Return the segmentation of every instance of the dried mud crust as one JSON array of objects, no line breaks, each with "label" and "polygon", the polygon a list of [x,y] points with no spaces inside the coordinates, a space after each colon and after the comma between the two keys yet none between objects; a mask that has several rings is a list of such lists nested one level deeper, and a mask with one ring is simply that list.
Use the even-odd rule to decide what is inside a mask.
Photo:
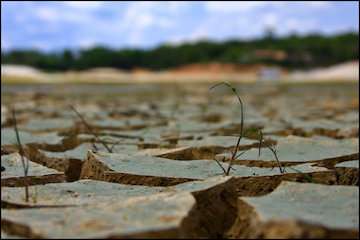
[{"label": "dried mud crust", "polygon": [[192,193],[196,200],[196,205],[191,211],[188,217],[183,221],[182,225],[188,233],[185,237],[196,238],[221,238],[225,237],[224,233],[228,231],[234,223],[237,216],[236,212],[238,208],[237,201],[237,195],[235,186],[229,181],[219,186],[205,191],[203,191]]},{"label": "dried mud crust", "polygon": [[177,229],[172,229],[164,231],[154,232],[151,231],[132,235],[121,236],[127,238],[168,238],[172,237],[177,238],[221,238],[225,237],[224,233],[228,231],[235,222],[237,215],[237,197],[234,185],[227,181],[209,189],[198,191],[192,193],[196,201],[194,206],[186,217],[182,221],[180,227]]},{"label": "dried mud crust", "polygon": [[60,171],[65,173],[66,179],[68,182],[79,180],[83,162],[82,161],[78,159],[64,158],[53,158],[45,156],[45,154],[41,153],[38,149],[32,146],[29,146],[25,148],[25,156],[33,162],[37,163],[46,167]]},{"label": "dried mud crust", "polygon": [[[32,149],[33,150],[40,150],[56,152],[63,152],[75,148],[83,143],[91,141],[88,139],[80,139],[75,135],[67,137],[66,137],[62,139],[62,141],[58,144],[38,143],[32,143],[24,144],[24,147],[27,147]],[[2,145],[1,148],[1,155],[12,154],[10,153],[18,152],[18,148],[16,144],[12,144],[10,145]]]},{"label": "dried mud crust", "polygon": [[[359,159],[359,153],[353,153],[355,154],[351,154],[342,156],[317,160],[311,160],[305,162],[307,163],[314,163],[314,166],[323,167],[325,167],[329,169],[333,169],[334,168],[336,164],[346,161]],[[235,160],[234,159],[233,164],[240,165],[242,165],[250,167],[278,167],[278,163],[275,161],[253,160]],[[281,165],[285,167],[287,166],[291,166],[298,165],[304,163],[306,163],[303,161],[286,161],[286,158],[285,160],[281,160]],[[222,161],[229,161],[229,159],[222,159]]]},{"label": "dried mud crust", "polygon": [[[185,149],[165,154],[158,155],[161,157],[176,160],[195,160],[210,159],[214,159],[216,155],[222,153],[227,152],[234,151],[235,147],[229,147],[231,148],[216,146],[206,146],[202,147],[189,147]],[[238,147],[238,151],[241,151],[259,147],[259,143],[253,143],[255,144],[241,145]],[[262,147],[265,147],[271,145],[276,144],[276,141],[271,140],[267,140],[262,143]]]},{"label": "dried mud crust", "polygon": [[[234,177],[234,184],[238,191],[239,196],[243,196],[244,193],[247,196],[260,195],[268,193],[274,189],[284,180],[300,182],[311,182],[329,185],[359,185],[358,174],[358,169],[348,168],[337,168],[332,170],[307,173],[287,173],[279,175],[271,176],[247,177]],[[85,179],[92,179],[125,184],[152,186],[170,186],[186,182],[198,180],[199,179],[180,178],[153,176],[148,176],[114,172],[95,157],[93,154],[89,153],[86,161],[84,162],[80,178]]]},{"label": "dried mud crust", "polygon": [[11,178],[1,179],[1,187],[19,187],[35,185],[39,185],[51,183],[58,183],[65,182],[67,177],[63,174],[48,174],[50,175],[37,176],[19,177],[15,177]]},{"label": "dried mud crust", "polygon": [[[324,185],[338,185],[359,186],[359,169],[344,167],[335,167],[338,163],[359,159],[359,153],[317,160],[310,158],[307,162],[319,167],[326,167],[328,171],[304,173],[286,173],[281,175],[267,176],[233,177],[227,182],[203,191],[191,192],[196,202],[178,227],[164,230],[148,230],[134,234],[119,234],[109,235],[110,238],[218,238],[222,237],[233,238],[354,238],[358,237],[358,231],[330,229],[319,225],[298,221],[285,221],[277,220],[266,222],[260,220],[255,210],[238,197],[254,197],[265,196],[271,193],[284,181],[307,183],[316,183]],[[227,135],[236,136],[240,130],[238,106],[232,104],[233,96],[227,96],[215,103],[201,97],[197,89],[192,88],[177,100],[181,111],[170,116],[168,113],[175,111],[163,97],[157,102],[152,102],[154,96],[151,96],[151,104],[145,104],[146,96],[140,100],[145,103],[139,103],[139,95],[132,93],[124,98],[104,99],[104,95],[95,99],[91,93],[79,106],[87,102],[96,103],[97,107],[105,110],[94,117],[86,117],[90,123],[94,120],[98,122],[102,120],[144,120],[145,124],[138,124],[123,126],[92,125],[93,129],[100,136],[131,137],[133,130],[138,141],[133,143],[140,149],[163,147],[169,149],[169,153],[158,155],[164,158],[181,161],[213,159],[215,155],[230,151],[232,149],[216,146],[207,146],[201,147],[191,146],[178,152],[171,152],[183,140],[195,140],[200,130],[190,130],[185,137],[162,137],[162,131],[167,132],[170,122],[184,122],[193,120],[201,126],[208,123],[210,130],[202,137]],[[254,110],[258,113],[251,121],[246,114],[245,128],[265,129],[270,124],[270,130],[263,135],[267,137],[286,136],[293,135],[307,137],[317,135],[329,137],[335,140],[358,137],[358,128],[353,127],[356,120],[352,114],[358,110],[358,96],[351,101],[343,101],[350,91],[344,91],[344,96],[332,96],[333,88],[329,93],[329,98],[320,99],[317,91],[313,92],[314,97],[308,101],[303,99],[303,94],[299,95],[285,91],[270,91],[264,88],[262,95],[243,90],[247,110]],[[63,172],[64,174],[22,178],[18,177],[1,180],[1,186],[18,187],[51,183],[75,181],[81,179],[95,179],[103,181],[132,185],[155,186],[176,186],[183,183],[191,183],[198,179],[139,175],[114,172],[94,158],[84,162],[77,159],[55,158],[47,157],[39,151],[64,152],[87,142],[94,141],[93,136],[88,139],[80,138],[80,134],[90,134],[89,130],[75,118],[72,127],[28,131],[43,133],[55,132],[64,138],[57,144],[38,142],[24,145],[26,155],[30,160],[43,166]],[[47,119],[56,118],[69,118],[64,112],[68,109],[65,105],[66,96],[56,97],[46,94],[35,102],[33,107],[19,110],[18,123],[23,126],[34,117]],[[297,119],[309,122],[319,120],[329,119],[344,125],[346,131],[330,128],[312,127],[308,129],[290,125],[281,120],[289,116],[289,122]],[[28,226],[2,219],[1,224],[6,233],[28,237],[44,237],[37,234]],[[278,168],[276,161],[262,161],[250,160],[236,160],[233,164],[251,167]],[[1,201],[1,209],[21,209],[29,207]],[[15,145],[2,146],[1,155],[6,155],[19,151]],[[278,151],[283,166],[289,167],[305,162],[286,161]],[[7,120],[2,123],[2,127],[12,128],[13,122],[9,115],[5,115]],[[257,135],[245,131],[245,137],[256,141]],[[45,103],[52,108],[50,112],[39,110]],[[23,103],[27,98],[30,102],[36,97],[31,95],[20,98]],[[250,146],[241,146],[241,151],[250,148],[258,148],[257,143]],[[199,112],[199,103],[209,107]],[[17,99],[22,95],[16,95],[10,102]],[[192,102],[190,98],[200,100]],[[264,105],[264,98],[269,99]],[[40,209],[46,206],[36,206]],[[159,146],[158,142],[165,144]],[[226,122],[230,124],[220,125]],[[151,134],[146,133],[149,129]],[[204,92],[208,91],[206,86]]]},{"label": "dried mud crust", "polygon": [[[137,238],[141,237],[146,238],[167,238],[171,237],[178,238],[215,238],[224,237],[223,233],[227,232],[235,222],[237,211],[237,197],[234,186],[227,180],[210,187],[205,187],[205,189],[192,192],[192,195],[195,200],[193,206],[180,222],[177,227],[169,228],[165,229],[143,231],[132,234],[120,234],[122,233],[113,234],[109,233],[109,235],[103,237],[110,238]],[[37,226],[33,224],[34,230],[26,224],[23,224],[13,220],[5,218],[1,222],[3,229],[6,233],[26,237],[46,237],[45,235],[37,234],[39,230]],[[25,207],[23,206],[10,206],[6,209],[20,209]],[[166,214],[162,217],[162,221],[166,221],[171,220]]]},{"label": "dried mud crust", "polygon": [[28,238],[39,239],[43,238],[43,236],[39,234],[34,233],[29,226],[21,224],[15,224],[10,221],[3,219],[1,219],[1,226],[3,231],[10,235],[12,235],[24,237]]},{"label": "dried mud crust", "polygon": [[109,168],[96,159],[92,154],[88,154],[87,160],[83,163],[81,172],[80,179],[91,179],[104,181],[117,183],[134,185],[155,186],[171,186],[191,181],[195,181],[199,179],[179,178],[153,176],[148,176],[132,174],[122,173],[118,173],[114,172]]},{"label": "dried mud crust", "polygon": [[[300,183],[284,182],[271,193],[262,197],[242,197],[238,199],[238,217],[231,229],[227,232],[227,237],[234,238],[357,238],[359,233],[357,228],[358,222],[357,209],[358,211],[358,199],[359,192],[357,187],[341,186],[325,186],[321,184],[308,184]],[[339,196],[333,196],[338,192]],[[328,197],[332,198],[324,201]]]},{"label": "dried mud crust", "polygon": [[88,123],[91,128],[91,132],[83,123],[79,122],[77,123],[72,127],[59,130],[59,135],[66,136],[72,136],[82,134],[92,134],[92,132],[96,132],[97,134],[101,133],[101,131],[109,130],[110,131],[123,131],[140,130],[149,127],[165,126],[168,123],[165,121],[159,121],[159,122],[151,124],[140,124],[124,126],[117,126],[119,127],[111,126],[100,126]]},{"label": "dried mud crust", "polygon": [[320,225],[309,224],[301,221],[287,220],[274,220],[266,222],[262,222],[259,217],[254,208],[240,199],[238,201],[238,206],[239,212],[238,217],[232,228],[226,233],[226,237],[236,239],[240,238],[244,239],[249,238],[269,239],[278,238],[284,238],[299,239],[297,238],[314,239],[318,238],[327,239],[357,239],[359,232],[356,230],[329,229]]},{"label": "dried mud crust", "polygon": [[354,138],[359,137],[359,134],[358,129],[354,128],[352,129],[348,132],[344,132],[340,129],[333,130],[329,129],[320,128],[316,128],[311,131],[306,131],[300,128],[289,128],[284,130],[271,132],[272,135],[283,136],[287,136],[291,135],[305,137],[311,137],[316,135],[323,136],[335,139]]},{"label": "dried mud crust", "polygon": [[327,185],[340,185],[359,186],[359,171],[356,169],[335,169],[337,170],[323,172],[305,173],[292,173],[280,175],[272,176],[248,177],[236,178],[232,179],[234,186],[236,186],[236,189],[238,196],[260,196],[265,195],[272,192],[282,181],[289,181],[307,183],[317,183]]}]

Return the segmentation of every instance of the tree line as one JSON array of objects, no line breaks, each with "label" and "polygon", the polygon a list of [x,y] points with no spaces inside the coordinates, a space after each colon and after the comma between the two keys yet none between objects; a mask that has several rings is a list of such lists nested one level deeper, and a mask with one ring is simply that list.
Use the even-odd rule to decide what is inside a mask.
[{"label": "tree line", "polygon": [[38,50],[30,49],[13,50],[1,53],[1,60],[2,64],[19,64],[32,66],[47,71],[81,70],[98,67],[109,67],[127,70],[131,70],[135,68],[145,68],[153,70],[162,70],[188,64],[213,62],[247,64],[263,63],[268,64],[274,64],[291,69],[298,68],[302,69],[326,66],[359,58],[359,38],[358,33],[349,32],[335,35],[328,36],[317,34],[311,34],[304,36],[299,36],[294,34],[282,37],[276,37],[269,35],[257,39],[247,40],[230,40],[223,42],[217,42],[205,40],[192,43],[185,43],[177,45],[164,44],[152,49],[137,49],[133,48],[121,49],[113,49],[103,46],[99,46],[75,51],[66,49],[60,52],[54,52],[46,53]]}]

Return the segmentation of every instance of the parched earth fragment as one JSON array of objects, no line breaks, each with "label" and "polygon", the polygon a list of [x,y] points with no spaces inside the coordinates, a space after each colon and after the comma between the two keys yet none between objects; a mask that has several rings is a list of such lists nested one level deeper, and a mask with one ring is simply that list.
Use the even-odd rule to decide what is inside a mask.
[{"label": "parched earth fragment", "polygon": [[[359,174],[357,169],[345,168],[336,168],[335,170],[306,172],[288,173],[280,175],[266,176],[237,177],[233,177],[232,181],[234,186],[236,186],[237,196],[260,196],[268,194],[274,190],[282,181],[286,181],[308,183],[315,183],[327,185],[336,185],[355,186],[359,186]],[[295,168],[298,170],[298,167]]]},{"label": "parched earth fragment", "polygon": [[226,182],[231,178],[219,176],[219,177],[210,178],[203,181],[196,181],[189,183],[180,184],[175,186],[167,187],[154,187],[135,185],[128,185],[90,180],[81,180],[76,182],[66,183],[55,183],[29,187],[30,198],[30,202],[26,202],[23,198],[23,188],[11,187],[2,187],[2,201],[5,202],[10,203],[14,206],[40,207],[51,206],[66,206],[95,204],[101,202],[115,202],[129,198],[134,197],[151,195],[156,193],[167,192],[175,193],[176,192],[204,192],[213,188],[223,188],[222,184],[226,184],[228,188],[232,187]]},{"label": "parched earth fragment", "polygon": [[[37,134],[19,130],[19,136],[22,144],[36,143],[38,144],[45,143],[49,145],[51,145],[60,144],[64,137],[58,136],[56,132],[48,133]],[[1,130],[1,146],[8,145],[12,145],[17,144],[16,136],[15,132],[13,128],[4,128],[2,129]]]},{"label": "parched earth fragment", "polygon": [[195,204],[195,198],[189,193],[184,192],[179,194],[165,193],[142,197],[138,197],[130,198],[123,201],[110,203],[102,203],[81,207],[53,208],[11,210],[3,209],[1,223],[2,229],[9,234],[14,234],[26,237],[53,238],[71,238],[75,236],[79,238],[122,238],[134,236],[171,237],[175,237],[185,235],[186,229],[181,228],[182,221],[189,213]]},{"label": "parched earth fragment", "polygon": [[191,148],[187,147],[181,147],[177,148],[170,148],[172,149],[166,148],[151,148],[138,150],[134,155],[141,155],[150,156],[161,157],[168,158],[165,156],[173,156],[178,154],[182,155],[183,154],[187,151],[191,151]]},{"label": "parched earth fragment", "polygon": [[[153,237],[168,237],[185,238],[194,237],[209,238],[222,237],[235,221],[237,209],[236,203],[237,197],[234,187],[230,181],[231,177],[216,177],[202,181],[186,183],[171,187],[158,187],[130,186],[91,181],[81,181],[81,183],[72,183],[68,187],[64,184],[52,184],[41,186],[43,191],[48,190],[56,194],[49,199],[39,196],[39,203],[48,203],[57,197],[61,198],[57,203],[83,203],[98,202],[93,204],[69,208],[44,208],[8,210],[3,208],[2,227],[6,233],[29,237],[35,236],[48,238],[77,236],[78,237],[100,237],[104,238],[115,237],[142,237],[146,238]],[[98,200],[96,201],[86,196],[90,192],[91,185],[96,191],[90,195]],[[13,189],[6,189],[7,196],[11,195],[8,191]],[[86,229],[90,223],[93,228]],[[53,185],[60,187],[55,190]],[[28,220],[33,215],[32,221]],[[89,186],[83,188],[84,184]]]},{"label": "parched earth fragment", "polygon": [[282,182],[273,192],[265,196],[259,197],[245,197],[239,198],[238,205],[238,217],[232,228],[228,233],[228,236],[234,238],[335,238],[357,238],[359,233],[359,217],[358,213],[359,207],[359,191],[358,187],[346,186],[328,186],[320,184]]},{"label": "parched earth fragment", "polygon": [[[95,150],[93,144],[89,143],[84,143],[72,149],[66,151],[60,152],[56,152],[40,150],[40,152],[46,156],[48,158],[72,159],[74,159],[85,160],[87,156],[87,152],[90,150],[102,152],[106,152],[107,151],[105,147],[100,143],[95,144],[96,148]],[[115,144],[113,147],[113,144],[108,144],[109,147],[111,147],[113,152],[116,153],[123,153],[121,152],[133,153],[137,152],[137,147],[133,145],[123,144]]]},{"label": "parched earth fragment", "polygon": [[53,169],[50,169],[33,162],[29,161],[29,165],[28,176],[24,178],[24,171],[22,166],[21,157],[18,153],[14,153],[9,155],[1,156],[1,164],[6,170],[1,172],[1,186],[18,187],[28,185],[34,185],[50,183],[65,182],[65,177],[64,173],[62,173]]},{"label": "parched earth fragment", "polygon": [[335,167],[353,168],[355,168],[359,169],[359,158],[358,160],[348,161],[346,161],[336,164]]},{"label": "parched earth fragment", "polygon": [[[154,186],[170,186],[185,182],[205,179],[211,177],[223,175],[223,171],[214,160],[192,161],[176,161],[163,158],[148,156],[120,154],[96,153],[89,152],[86,160],[83,165],[80,179],[91,179],[128,184]],[[235,170],[232,171],[232,176],[244,177],[251,176],[271,176],[281,174],[278,168],[263,168],[240,166],[234,166]],[[327,168],[313,167],[309,164],[304,164],[292,168],[286,169],[287,173],[304,172],[310,172],[327,171]],[[228,163],[223,163],[225,169]]]},{"label": "parched earth fragment", "polygon": [[[94,148],[92,144],[88,143],[84,143],[74,148],[66,151],[60,152],[55,152],[40,150],[33,147],[27,148],[26,154],[32,161],[47,167],[55,169],[59,171],[65,172],[68,181],[75,181],[79,179],[83,163],[87,156],[88,151],[107,151],[103,145],[99,143],[96,143],[96,150]],[[119,153],[123,152],[132,153],[137,153],[137,146],[131,145],[115,144],[117,145],[109,145],[114,153]]]},{"label": "parched earth fragment", "polygon": [[[220,154],[226,151],[233,151],[235,148],[237,143],[238,137],[226,136],[208,136],[198,140],[182,140],[178,141],[177,147],[180,149],[176,150],[171,150],[163,154],[159,154],[158,156],[170,159],[181,160],[192,160],[213,159],[218,154]],[[243,138],[240,145],[239,144],[238,150],[245,150],[259,147],[258,141],[249,139]],[[262,146],[263,147],[269,144],[274,144],[277,142],[270,140],[265,141]]]},{"label": "parched earth fragment", "polygon": [[[318,137],[306,138],[295,136],[290,136],[286,137],[273,137],[277,142],[276,148],[279,160],[281,163],[289,165],[310,162],[315,162],[336,160],[343,161],[344,158],[349,160],[358,158],[359,148],[359,142],[357,138],[336,140],[323,137]],[[259,159],[258,154],[258,149],[254,148],[242,154],[239,160],[234,161],[235,163],[250,166],[262,166],[267,167],[276,165],[275,159],[273,153],[268,148],[261,149],[261,154]],[[229,159],[229,153],[216,155],[216,159],[220,160]],[[266,162],[273,162],[270,164],[266,164]]]},{"label": "parched earth fragment", "polygon": [[90,180],[80,180],[80,181],[68,183],[55,183],[37,186],[29,186],[30,202],[28,203],[23,200],[23,188],[5,187],[1,189],[2,193],[1,200],[15,205],[38,206],[66,206],[77,205],[94,204],[102,202],[114,202],[126,199],[132,197],[149,195],[161,192],[166,189],[162,187],[152,187],[127,185]]},{"label": "parched earth fragment", "polygon": [[13,235],[10,235],[2,231],[1,232],[1,239],[24,239],[24,237],[17,236]]},{"label": "parched earth fragment", "polygon": [[8,110],[6,106],[2,105],[1,106],[1,126],[5,123],[7,118],[8,112]]},{"label": "parched earth fragment", "polygon": [[45,132],[62,130],[67,129],[73,126],[74,124],[74,119],[62,118],[34,119],[30,119],[26,124],[23,124],[19,125],[19,129],[24,131],[35,132]]}]

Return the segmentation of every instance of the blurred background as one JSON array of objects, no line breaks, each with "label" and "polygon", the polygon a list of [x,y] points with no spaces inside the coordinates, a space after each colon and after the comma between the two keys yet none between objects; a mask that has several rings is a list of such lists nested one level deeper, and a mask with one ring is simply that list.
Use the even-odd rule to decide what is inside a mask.
[{"label": "blurred background", "polygon": [[242,2],[125,2],[77,1],[33,2],[1,1],[1,82],[20,82],[24,81],[43,82],[138,82],[175,81],[182,82],[231,80],[240,82],[269,81],[359,81],[359,5],[358,1],[286,2],[256,1]]}]

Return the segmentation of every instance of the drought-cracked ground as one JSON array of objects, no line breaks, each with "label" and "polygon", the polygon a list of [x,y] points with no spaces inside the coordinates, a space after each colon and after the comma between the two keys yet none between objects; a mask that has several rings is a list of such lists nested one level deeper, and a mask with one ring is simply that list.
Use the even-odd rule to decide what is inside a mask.
[{"label": "drought-cracked ground", "polygon": [[[227,87],[222,87],[209,91],[209,86],[200,84],[186,85],[136,85],[22,85],[2,86],[1,125],[1,238],[135,238],[139,237],[174,238],[194,237],[215,238],[357,238],[359,233],[359,149],[358,140],[359,118],[358,84],[331,84],[275,85],[263,84],[235,85],[244,103],[244,131],[239,147],[237,141],[241,126],[241,110],[236,98]],[[23,152],[18,146],[12,109],[16,109],[16,121]],[[21,155],[29,162],[29,170],[25,178]],[[231,152],[236,150],[241,154],[237,159],[231,161]],[[229,176],[225,176],[222,168],[227,169],[232,164]],[[25,186],[28,186],[29,198],[25,199]],[[276,150],[276,157],[268,146]],[[259,139],[259,129],[264,137]]]}]

